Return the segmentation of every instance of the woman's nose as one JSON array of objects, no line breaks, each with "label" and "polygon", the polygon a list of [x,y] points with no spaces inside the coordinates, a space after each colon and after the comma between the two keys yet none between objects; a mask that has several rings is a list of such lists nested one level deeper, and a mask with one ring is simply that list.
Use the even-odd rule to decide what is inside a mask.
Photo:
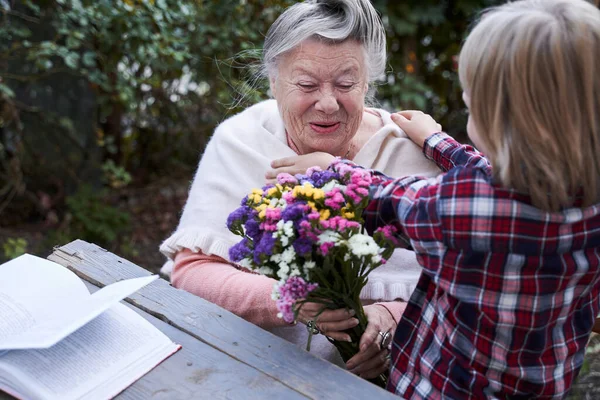
[{"label": "woman's nose", "polygon": [[322,93],[320,98],[317,101],[315,105],[315,109],[326,114],[332,114],[338,111],[340,107],[337,99],[333,92],[328,92],[326,93]]}]

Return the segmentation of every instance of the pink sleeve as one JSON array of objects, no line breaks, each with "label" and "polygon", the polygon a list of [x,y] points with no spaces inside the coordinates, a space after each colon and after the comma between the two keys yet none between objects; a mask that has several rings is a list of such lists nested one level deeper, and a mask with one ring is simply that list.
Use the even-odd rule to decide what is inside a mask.
[{"label": "pink sleeve", "polygon": [[374,304],[382,306],[390,313],[394,320],[396,324],[398,323],[401,318],[404,311],[408,303],[401,301],[394,301],[390,302],[379,302]]},{"label": "pink sleeve", "polygon": [[176,254],[171,280],[173,286],[185,290],[220,306],[243,318],[248,321],[264,328],[287,325],[283,320],[277,317],[278,310],[271,296],[274,280],[267,277],[240,270],[218,256],[195,253],[188,249],[184,249]]}]

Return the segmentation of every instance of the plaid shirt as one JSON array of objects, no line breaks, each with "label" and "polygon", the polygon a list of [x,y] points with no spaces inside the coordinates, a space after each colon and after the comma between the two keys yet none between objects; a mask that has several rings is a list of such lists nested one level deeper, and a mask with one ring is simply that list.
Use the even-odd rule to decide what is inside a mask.
[{"label": "plaid shirt", "polygon": [[395,333],[392,350],[392,364],[388,389],[407,398],[419,399],[546,398],[561,398],[566,395],[582,364],[587,341],[599,310],[600,252],[600,205],[584,208],[571,208],[552,214],[533,207],[528,196],[492,184],[490,163],[471,146],[462,146],[443,132],[428,137],[423,152],[446,172],[436,178],[407,177],[395,180],[375,172],[372,201],[364,215],[369,232],[384,224],[393,224],[409,239],[423,268],[423,272]]}]

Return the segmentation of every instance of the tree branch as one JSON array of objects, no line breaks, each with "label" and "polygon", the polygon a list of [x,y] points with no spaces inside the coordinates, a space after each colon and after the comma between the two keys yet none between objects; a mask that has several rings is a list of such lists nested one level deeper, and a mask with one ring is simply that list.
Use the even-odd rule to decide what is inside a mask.
[{"label": "tree branch", "polygon": [[40,19],[26,15],[16,11],[10,10],[2,10],[2,13],[14,16],[22,19],[26,21],[38,24],[40,23]]}]

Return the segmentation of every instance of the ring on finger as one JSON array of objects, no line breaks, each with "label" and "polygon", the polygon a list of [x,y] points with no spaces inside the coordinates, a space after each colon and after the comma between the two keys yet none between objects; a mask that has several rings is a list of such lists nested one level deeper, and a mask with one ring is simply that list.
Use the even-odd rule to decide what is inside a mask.
[{"label": "ring on finger", "polygon": [[378,335],[381,336],[381,340],[379,344],[380,344],[380,349],[383,349],[388,347],[388,346],[391,342],[391,333],[390,331],[384,332],[379,331]]},{"label": "ring on finger", "polygon": [[314,320],[309,320],[307,323],[307,331],[312,334],[314,335],[318,335],[320,332],[320,331],[316,324]]}]

